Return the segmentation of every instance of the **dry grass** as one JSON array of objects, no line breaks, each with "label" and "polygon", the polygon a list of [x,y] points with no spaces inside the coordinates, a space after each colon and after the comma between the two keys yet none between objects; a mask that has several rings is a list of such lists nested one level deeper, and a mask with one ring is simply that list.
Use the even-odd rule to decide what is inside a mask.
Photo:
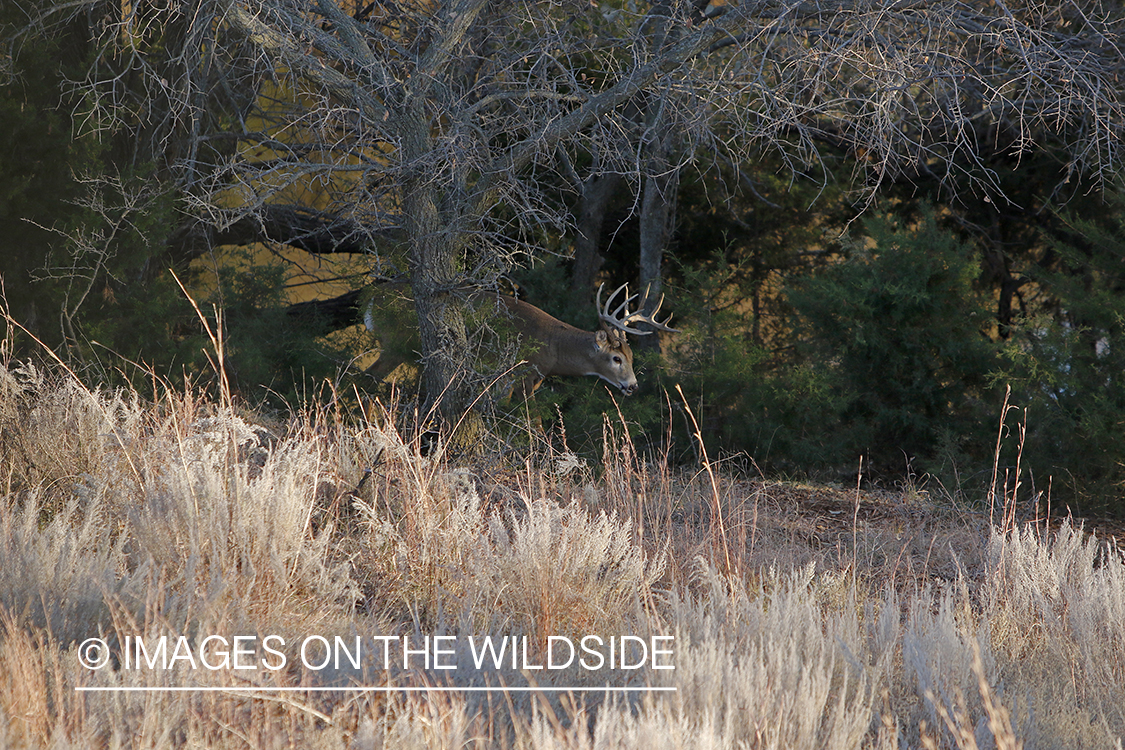
[{"label": "dry grass", "polygon": [[[879,493],[730,478],[718,465],[687,473],[638,458],[626,430],[607,420],[602,480],[564,451],[540,450],[520,465],[427,459],[390,424],[352,423],[326,409],[266,428],[225,405],[170,391],[159,404],[145,404],[128,392],[97,392],[26,366],[0,372],[0,747],[120,747],[813,748],[1121,747],[1125,731],[1125,563],[1119,550],[1069,525],[1021,524],[1017,496],[1002,496],[1005,531],[991,526],[987,517],[916,489]],[[477,669],[468,636],[524,637],[530,664],[543,664],[549,643],[586,636],[674,636],[674,670],[530,670],[509,661]],[[191,650],[209,635],[255,637],[254,670],[194,668],[184,657],[159,670],[120,663],[126,644],[162,637]],[[325,686],[674,686],[676,692],[321,692]],[[372,636],[449,637],[445,665],[383,663]],[[290,647],[310,635],[366,644],[362,658],[318,669],[302,666]],[[98,671],[81,666],[82,643],[97,636],[118,659]],[[283,637],[290,657],[282,670],[264,667],[261,638]],[[85,688],[195,687],[209,692],[78,691]],[[303,688],[297,691],[238,692],[248,686]]]}]

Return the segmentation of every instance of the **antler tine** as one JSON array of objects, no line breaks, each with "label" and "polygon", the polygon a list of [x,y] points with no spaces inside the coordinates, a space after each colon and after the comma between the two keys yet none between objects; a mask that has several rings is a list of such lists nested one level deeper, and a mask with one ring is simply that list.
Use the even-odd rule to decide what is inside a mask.
[{"label": "antler tine", "polygon": [[[649,324],[658,330],[675,333],[681,330],[672,328],[668,325],[673,317],[672,313],[662,322],[657,321],[656,317],[663,303],[665,296],[662,294],[651,314],[647,316],[638,316],[636,319]],[[647,299],[647,289],[646,291],[646,301]]]},{"label": "antler tine", "polygon": [[[672,317],[672,313],[662,322],[657,321],[656,317],[663,303],[665,297],[662,293],[660,298],[650,314],[646,315],[642,314],[639,310],[625,319],[626,323],[637,321],[646,323],[657,330],[678,333],[679,329],[671,328],[668,324]],[[646,287],[645,302],[647,303],[650,287]],[[651,333],[647,331],[644,333]]]},{"label": "antler tine", "polygon": [[[628,296],[627,283],[619,287],[613,291],[603,307],[601,300],[601,294],[604,287],[604,283],[599,285],[596,297],[596,305],[601,319],[606,321],[617,320],[619,315],[632,299]],[[626,301],[611,313],[609,308],[613,301],[624,289],[626,294]]]},{"label": "antler tine", "polygon": [[622,286],[625,290],[625,299],[613,312],[612,317],[616,319],[622,319],[621,316],[622,311],[624,311],[625,315],[623,319],[626,323],[630,319],[633,314],[628,311],[628,306],[636,299],[638,295],[629,296],[628,291],[627,284]]},{"label": "antler tine", "polygon": [[[638,335],[645,335],[652,332],[630,328],[628,324],[633,314],[628,312],[627,306],[635,297],[628,297],[627,283],[617,288],[606,301],[605,305],[601,305],[601,292],[604,287],[604,283],[599,286],[596,298],[596,302],[599,312],[599,318],[604,325],[611,326],[624,333],[632,333]],[[624,290],[627,298],[611,313],[609,309],[615,298]],[[623,310],[626,314],[624,318],[620,317]]]},{"label": "antler tine", "polygon": [[[648,335],[654,332],[650,330],[641,330],[628,326],[634,321],[647,323],[655,329],[674,333],[679,331],[668,326],[671,315],[663,322],[658,322],[655,317],[664,300],[663,294],[650,315],[645,315],[639,311],[633,312],[628,312],[628,305],[635,300],[639,295],[628,296],[627,284],[616,289],[607,300],[603,308],[601,301],[602,283],[599,287],[596,299],[600,318],[604,324],[609,325],[625,333],[631,333],[637,335]],[[613,301],[621,291],[625,289],[626,298],[611,314],[609,308]],[[646,288],[645,299],[647,300],[649,292]]]}]

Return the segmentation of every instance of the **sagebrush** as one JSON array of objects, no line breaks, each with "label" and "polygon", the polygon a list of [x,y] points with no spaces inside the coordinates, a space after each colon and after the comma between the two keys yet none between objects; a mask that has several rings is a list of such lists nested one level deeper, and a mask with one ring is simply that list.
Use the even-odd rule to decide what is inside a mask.
[{"label": "sagebrush", "polygon": [[[529,456],[523,466],[426,458],[397,430],[320,408],[271,425],[183,390],[148,404],[129,391],[96,391],[26,365],[0,370],[0,428],[4,499],[0,506],[0,745],[13,748],[74,747],[688,747],[1121,747],[1125,731],[1125,566],[1119,549],[1068,523],[991,529],[986,517],[917,491],[892,496],[739,480],[718,471],[715,485],[637,456],[623,430],[605,446],[601,480],[562,453]],[[504,663],[477,670],[463,639],[448,657],[458,670],[387,667],[374,656],[317,671],[292,664],[279,671],[193,668],[182,660],[165,669],[131,669],[119,661],[94,671],[79,664],[81,643],[95,636],[118,648],[131,637],[197,640],[214,633],[263,637],[459,636],[524,638],[539,660],[550,637],[674,635],[674,670],[591,671],[578,668],[531,671]],[[441,687],[598,686],[673,687],[675,692],[433,692]],[[196,687],[210,692],[77,692],[78,687]],[[317,692],[325,686],[428,687],[431,691]],[[298,692],[236,693],[253,684]],[[725,518],[723,546],[716,545],[716,508]]]}]

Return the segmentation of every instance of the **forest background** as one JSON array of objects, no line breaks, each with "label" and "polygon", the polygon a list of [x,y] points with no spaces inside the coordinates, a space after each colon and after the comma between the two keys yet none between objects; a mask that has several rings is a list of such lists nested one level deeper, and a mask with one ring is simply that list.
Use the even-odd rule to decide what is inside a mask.
[{"label": "forest background", "polygon": [[[806,16],[709,4],[589,3],[506,15],[486,3],[341,5],[268,2],[241,16],[237,4],[201,3],[190,12],[152,4],[88,4],[69,16],[52,3],[5,6],[0,171],[0,265],[12,356],[44,358],[44,344],[89,382],[151,389],[154,378],[201,383],[216,374],[207,338],[181,280],[225,342],[225,374],[248,406],[282,410],[316,394],[387,393],[357,364],[373,343],[361,323],[373,279],[408,275],[425,300],[466,279],[489,289],[515,279],[528,301],[569,322],[591,329],[596,282],[662,287],[682,333],[640,353],[641,394],[621,401],[592,379],[549,383],[537,403],[544,416],[558,415],[575,450],[595,451],[604,413],[620,408],[643,448],[667,439],[686,457],[695,450],[683,402],[699,416],[706,449],[748,472],[854,483],[857,469],[877,484],[934,482],[953,496],[981,498],[994,473],[1020,462],[1029,493],[1085,513],[1125,514],[1125,296],[1125,235],[1118,162],[1117,10],[1097,16],[1027,4],[995,30],[996,48],[948,55],[939,72],[895,63],[948,45],[959,33],[938,6],[921,17],[933,35],[879,41],[878,30],[919,21],[909,10],[886,10],[862,42],[838,42],[859,14],[825,10]],[[365,24],[399,45],[387,58],[417,65],[402,76],[389,63],[385,97],[355,104],[341,47],[350,44],[349,23]],[[460,348],[449,359],[492,347],[490,363],[460,381],[468,398],[485,390],[505,364],[502,345],[459,324]],[[986,77],[1010,51],[1036,75],[1016,76],[1026,98],[956,87],[957,75]],[[787,84],[801,89],[805,108],[789,116],[753,123]],[[737,53],[758,63],[771,88],[734,87],[725,101],[703,83],[751,80]],[[419,139],[417,125],[450,133],[396,173],[387,165]],[[432,226],[473,225],[443,235],[444,248],[419,248],[417,226],[432,208]],[[426,321],[448,315],[418,308],[431,377],[450,379],[427,342]],[[478,51],[518,35],[534,40],[499,62]],[[596,102],[569,142],[549,129]],[[491,113],[480,149],[472,141],[481,125],[457,129],[465,114]],[[891,96],[868,67],[876,57],[899,78]],[[426,276],[425,254],[455,260],[447,277]],[[843,79],[851,92],[844,104],[816,84]],[[557,49],[557,71],[543,71],[532,50]],[[504,84],[474,98],[466,77]],[[421,70],[437,82],[425,96],[410,91]],[[651,80],[618,90],[623,80],[652,64]],[[393,137],[367,131],[367,120],[400,128]],[[754,20],[773,35],[731,35]],[[867,118],[900,105],[917,117]],[[966,115],[944,105],[967,98],[978,106]],[[1019,438],[996,448],[998,425]],[[457,188],[426,204],[436,183]],[[472,36],[483,17],[496,39]],[[440,158],[440,179],[417,181]],[[411,95],[426,104],[410,120]]]}]

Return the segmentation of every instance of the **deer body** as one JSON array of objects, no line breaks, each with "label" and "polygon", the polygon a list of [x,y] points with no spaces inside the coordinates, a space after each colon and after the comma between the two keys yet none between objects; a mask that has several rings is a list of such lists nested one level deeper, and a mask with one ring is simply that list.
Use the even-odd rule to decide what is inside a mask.
[{"label": "deer body", "polygon": [[[629,297],[611,313],[609,306],[625,286],[612,293],[604,308],[601,304],[601,289],[597,290],[600,328],[592,332],[583,330],[557,319],[535,306],[507,295],[499,295],[510,317],[510,325],[522,336],[526,349],[527,374],[513,388],[513,395],[521,399],[531,396],[547,376],[595,376],[620,389],[624,395],[632,395],[639,386],[633,368],[633,354],[626,340],[626,333],[645,335],[652,332],[633,329],[628,324],[638,321],[648,323],[658,330],[677,331],[654,319],[660,305],[649,315],[628,312],[628,306],[636,297]],[[377,362],[367,371],[378,379],[383,379],[408,359],[401,354],[403,346],[388,346],[396,331],[381,331],[383,350]],[[369,310],[368,327],[373,328]]]},{"label": "deer body", "polygon": [[621,390],[626,395],[631,395],[638,385],[633,368],[633,355],[624,334],[612,329],[602,328],[595,332],[587,332],[557,319],[536,307],[513,297],[501,296],[510,314],[513,326],[524,336],[528,345],[533,349],[527,356],[528,367],[532,370],[515,388],[513,394],[524,399],[534,392],[547,376],[597,376]]}]

